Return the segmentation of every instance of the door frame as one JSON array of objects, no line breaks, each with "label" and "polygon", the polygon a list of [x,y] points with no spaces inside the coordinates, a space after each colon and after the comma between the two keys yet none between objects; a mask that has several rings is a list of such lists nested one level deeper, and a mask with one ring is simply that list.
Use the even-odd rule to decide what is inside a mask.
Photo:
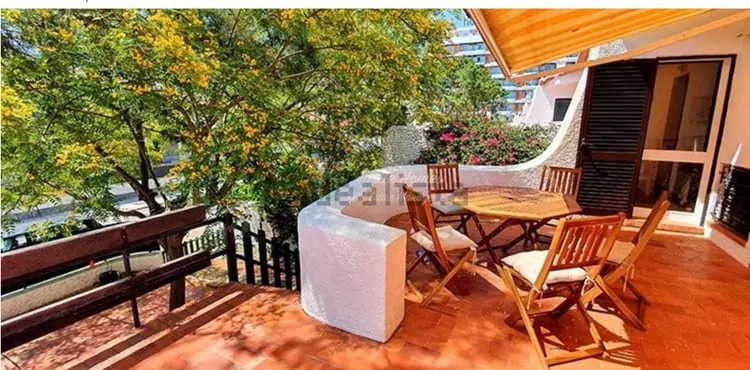
[{"label": "door frame", "polygon": [[[706,62],[721,62],[716,88],[711,107],[711,124],[706,151],[701,152],[649,149],[641,148],[641,161],[654,160],[675,163],[703,163],[703,169],[694,211],[690,212],[668,210],[665,216],[665,220],[691,224],[703,226],[710,203],[710,195],[714,180],[720,144],[724,128],[736,61],[736,55],[707,55],[705,56],[694,56],[655,58],[658,66],[664,64]],[[633,217],[646,217],[652,209],[636,206],[633,200]],[[644,130],[641,135],[644,142],[648,126],[648,117],[645,117]],[[636,191],[637,180],[636,176],[633,189],[633,195]],[[654,99],[652,94],[648,99]],[[636,175],[640,174],[640,168]]]}]

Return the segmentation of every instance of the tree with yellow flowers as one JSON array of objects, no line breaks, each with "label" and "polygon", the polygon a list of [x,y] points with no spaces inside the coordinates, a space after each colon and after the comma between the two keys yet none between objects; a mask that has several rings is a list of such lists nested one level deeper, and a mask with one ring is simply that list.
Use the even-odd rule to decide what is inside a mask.
[{"label": "tree with yellow flowers", "polygon": [[[433,10],[236,10],[4,10],[2,14],[2,210],[6,226],[12,211],[29,209],[46,202],[59,202],[64,195],[73,199],[77,211],[94,216],[111,215],[145,217],[146,213],[118,208],[110,189],[115,184],[128,184],[153,214],[195,203],[209,204],[216,211],[237,211],[244,202],[256,201],[281,232],[293,232],[297,212],[307,204],[365,170],[379,165],[379,148],[361,144],[380,136],[389,126],[413,120],[439,121],[446,70],[451,63],[443,43],[451,26]],[[183,160],[161,179],[153,170],[171,144],[179,144]],[[166,246],[168,258],[180,256],[179,240]],[[172,304],[181,304],[178,285],[173,286]]]}]

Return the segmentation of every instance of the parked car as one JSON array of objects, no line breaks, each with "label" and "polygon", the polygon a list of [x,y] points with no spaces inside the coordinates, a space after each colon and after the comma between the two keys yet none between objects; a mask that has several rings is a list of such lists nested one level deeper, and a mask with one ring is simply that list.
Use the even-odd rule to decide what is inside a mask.
[{"label": "parked car", "polygon": [[60,223],[51,226],[40,232],[35,232],[28,230],[22,233],[9,236],[3,238],[2,252],[6,252],[23,248],[39,244],[46,241],[60,239],[68,236],[75,235],[101,228],[105,226],[93,219],[83,219],[70,226]]}]

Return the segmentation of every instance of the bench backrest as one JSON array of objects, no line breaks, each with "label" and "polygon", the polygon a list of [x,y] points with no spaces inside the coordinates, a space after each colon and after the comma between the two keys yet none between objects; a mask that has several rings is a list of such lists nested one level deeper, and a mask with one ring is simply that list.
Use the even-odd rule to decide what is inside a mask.
[{"label": "bench backrest", "polygon": [[112,226],[62,239],[47,242],[34,246],[0,254],[0,264],[2,271],[0,278],[0,285],[4,290],[11,286],[15,286],[34,279],[40,275],[54,276],[56,272],[63,270],[71,266],[83,264],[100,257],[124,251],[129,248],[138,244],[152,241],[162,234],[181,228],[189,227],[205,221],[205,206],[195,206],[189,208],[168,212],[141,220]]},{"label": "bench backrest", "polygon": [[[16,284],[107,254],[122,252],[129,267],[128,252],[130,248],[176,233],[183,232],[205,224],[205,206],[197,206],[170,212],[142,220],[98,230],[68,238],[54,241],[0,255],[2,287]],[[175,259],[154,269],[99,287],[42,307],[2,322],[1,327],[3,351],[10,349],[130,300],[210,265],[211,255],[207,250]],[[134,321],[138,317],[134,311]],[[135,303],[132,309],[137,310]]]}]

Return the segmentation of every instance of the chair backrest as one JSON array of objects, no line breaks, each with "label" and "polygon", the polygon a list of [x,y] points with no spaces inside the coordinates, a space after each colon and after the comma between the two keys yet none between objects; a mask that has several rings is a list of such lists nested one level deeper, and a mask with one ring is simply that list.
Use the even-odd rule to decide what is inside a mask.
[{"label": "chair backrest", "polygon": [[580,184],[581,168],[569,168],[548,166],[544,166],[539,189],[543,191],[558,193],[568,195],[578,195]]},{"label": "chair backrest", "polygon": [[433,215],[431,203],[430,199],[417,191],[404,184],[403,189],[405,199],[409,215],[414,232],[418,232],[423,231],[429,235],[433,243],[436,255],[444,268],[449,268],[450,264],[449,260],[438,237]]},{"label": "chair backrest", "polygon": [[460,187],[459,169],[457,164],[427,164],[427,171],[428,193],[429,195],[445,193],[452,193]]},{"label": "chair backrest", "polygon": [[635,263],[635,262],[647,245],[654,234],[660,222],[670,207],[671,203],[668,199],[668,191],[663,191],[658,198],[651,211],[638,232],[634,236],[632,240],[634,247],[630,253],[625,258],[621,264],[621,266],[629,266]]},{"label": "chair backrest", "polygon": [[640,229],[633,237],[632,242],[634,245],[638,245],[643,240],[646,244],[653,235],[659,223],[669,208],[671,204],[668,198],[668,192],[663,190]]},{"label": "chair backrest", "polygon": [[617,237],[625,218],[624,212],[616,215],[597,217],[590,217],[575,219],[564,219],[559,222],[552,239],[546,260],[538,277],[534,284],[538,291],[542,290],[550,272],[572,268],[587,268],[588,275],[592,279],[598,275],[604,265]]}]

